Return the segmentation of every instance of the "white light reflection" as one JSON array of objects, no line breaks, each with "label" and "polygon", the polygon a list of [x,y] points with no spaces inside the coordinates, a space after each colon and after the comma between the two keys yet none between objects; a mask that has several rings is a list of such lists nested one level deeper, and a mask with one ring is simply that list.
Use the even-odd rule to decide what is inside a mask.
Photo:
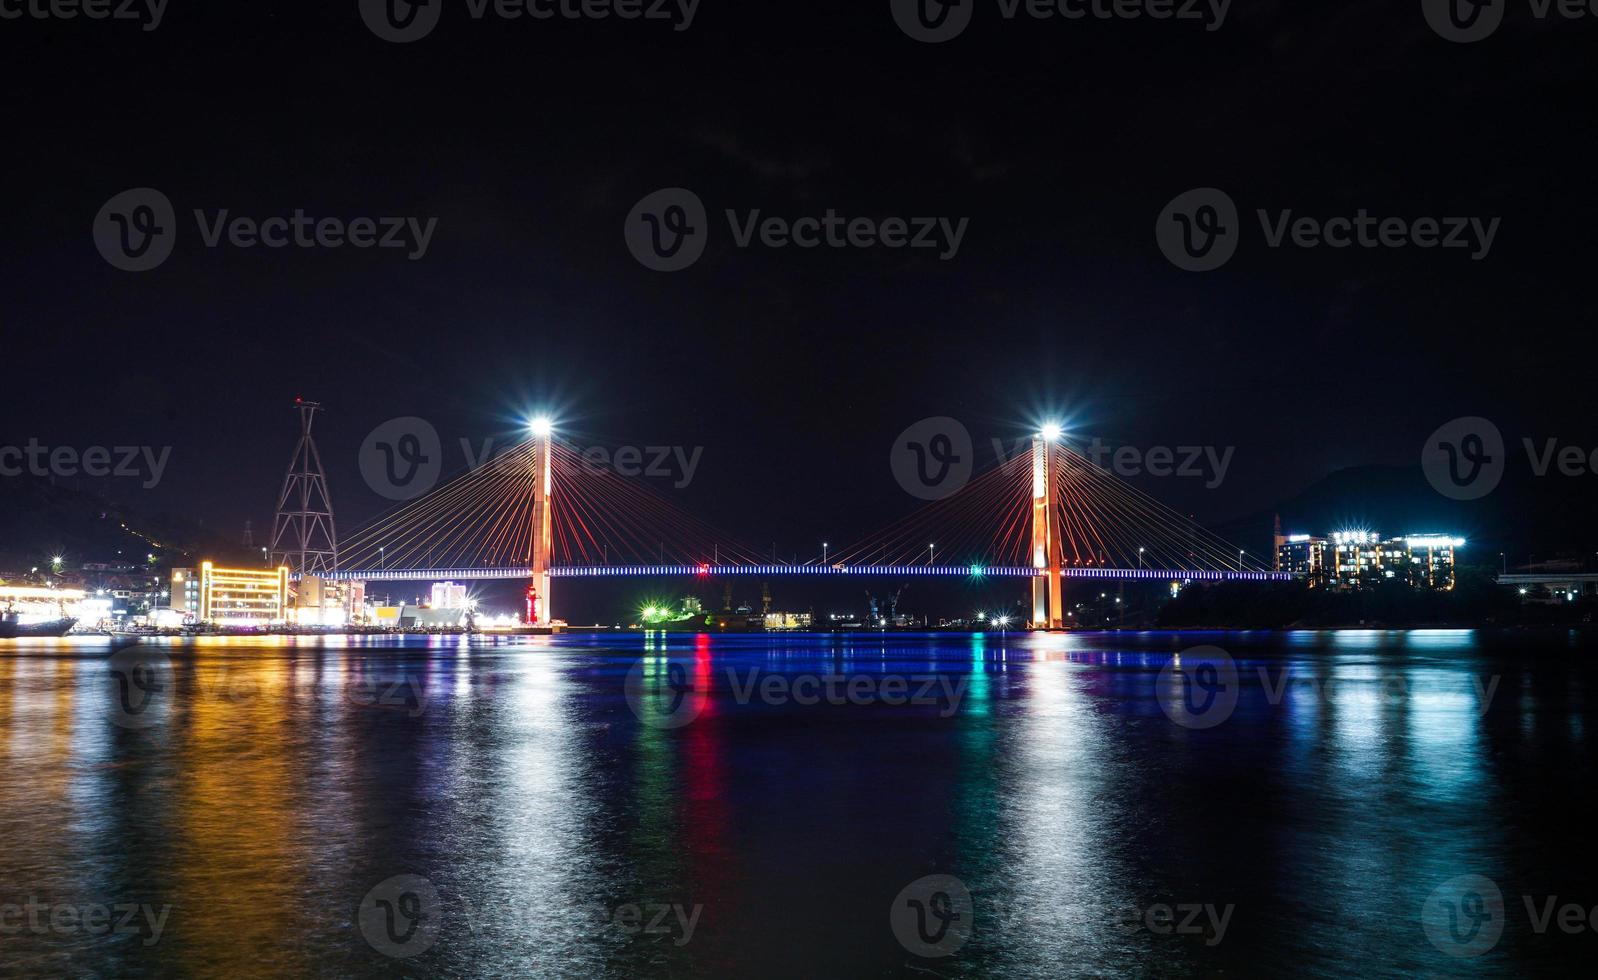
[{"label": "white light reflection", "polygon": [[1120,937],[1110,927],[1114,910],[1124,907],[1129,896],[1120,893],[1116,883],[1129,880],[1116,855],[1115,828],[1130,817],[1120,811],[1108,782],[1120,749],[1104,716],[1094,712],[1082,681],[1094,668],[1070,663],[1071,651],[1083,645],[1073,636],[1050,634],[1031,638],[1032,661],[1024,666],[1024,712],[1007,734],[998,759],[1004,769],[999,804],[1003,878],[979,902],[992,911],[1003,937],[998,950],[1004,973],[1053,974],[1064,964],[1091,975],[1118,963],[1110,947]]}]

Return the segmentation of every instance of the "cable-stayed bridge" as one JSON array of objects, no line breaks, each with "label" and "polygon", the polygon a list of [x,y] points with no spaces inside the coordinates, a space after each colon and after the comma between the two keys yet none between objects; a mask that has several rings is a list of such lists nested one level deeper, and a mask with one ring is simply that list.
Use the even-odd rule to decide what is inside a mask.
[{"label": "cable-stayed bridge", "polygon": [[1033,627],[1063,626],[1062,581],[1070,579],[1117,580],[1274,581],[1290,577],[1263,567],[1257,560],[1075,452],[1055,430],[1033,437],[1031,454],[1017,456],[891,525],[808,563],[781,563],[697,518],[647,484],[591,467],[544,424],[514,449],[377,518],[340,542],[336,570],[319,574],[334,580],[526,580],[529,623],[551,624],[551,580],[635,576],[927,576],[1031,579]]}]

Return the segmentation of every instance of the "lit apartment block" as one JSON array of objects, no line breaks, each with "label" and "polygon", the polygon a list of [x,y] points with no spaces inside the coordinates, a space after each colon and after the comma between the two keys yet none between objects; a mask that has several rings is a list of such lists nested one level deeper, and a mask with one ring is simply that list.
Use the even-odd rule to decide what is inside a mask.
[{"label": "lit apartment block", "polygon": [[1300,534],[1278,539],[1278,569],[1292,573],[1314,587],[1323,585],[1345,589],[1376,585],[1379,581],[1396,580],[1417,588],[1450,590],[1455,582],[1455,553],[1466,544],[1464,539],[1448,535],[1428,534],[1383,538],[1375,532],[1364,530],[1346,530],[1333,533],[1329,539]]}]

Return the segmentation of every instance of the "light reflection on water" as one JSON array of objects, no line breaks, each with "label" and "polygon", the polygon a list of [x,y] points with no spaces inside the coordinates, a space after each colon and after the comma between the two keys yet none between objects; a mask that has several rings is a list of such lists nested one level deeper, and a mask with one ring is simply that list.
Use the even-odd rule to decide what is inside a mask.
[{"label": "light reflection on water", "polygon": [[[100,643],[42,640],[0,647],[0,972],[121,975],[309,972],[365,975],[458,973],[854,975],[934,968],[941,976],[1518,971],[1576,963],[1582,937],[1534,934],[1520,910],[1522,893],[1598,904],[1591,826],[1593,644],[1568,634],[1498,636],[1467,631],[1356,631],[1335,633],[987,635],[575,635],[517,640],[216,638],[142,648],[166,664],[158,700],[131,724]],[[1437,884],[1464,873],[1488,876],[1504,889],[1508,926],[1498,946],[1480,960],[1451,960],[1425,939],[1418,910]],[[975,896],[971,939],[947,960],[912,958],[888,928],[889,904],[906,884],[929,874],[956,875]],[[1157,677],[1175,652],[1202,644],[1225,647],[1238,665],[1239,701],[1228,721],[1203,731],[1173,724],[1155,698]],[[356,922],[363,898],[388,878],[421,875],[437,890],[433,944],[411,960],[386,958]],[[170,905],[160,934],[90,934],[82,928],[8,928],[5,905]],[[870,681],[856,702],[804,704],[739,697],[740,679],[836,676]],[[1232,909],[1225,935],[1163,935],[1136,924],[1158,903]],[[679,926],[639,932],[613,920],[624,907],[696,910],[691,938]],[[894,678],[940,678],[957,704],[881,703]],[[673,676],[693,690],[691,721],[670,726]]]}]

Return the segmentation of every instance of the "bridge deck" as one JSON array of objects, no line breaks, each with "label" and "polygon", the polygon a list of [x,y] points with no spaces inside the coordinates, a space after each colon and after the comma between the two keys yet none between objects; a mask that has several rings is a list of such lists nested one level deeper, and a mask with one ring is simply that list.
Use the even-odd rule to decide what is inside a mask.
[{"label": "bridge deck", "polygon": [[[903,576],[1029,578],[1045,574],[1045,570],[1022,566],[918,565],[804,565],[782,564],[742,565],[701,565],[663,564],[655,565],[574,565],[550,567],[552,578],[596,578],[678,576]],[[1063,567],[1062,577],[1076,579],[1170,581],[1292,581],[1291,573],[1241,570],[1126,569],[1102,567]],[[326,579],[379,581],[508,580],[530,578],[530,567],[503,566],[483,568],[421,569],[374,569],[342,570],[322,576]]]}]

